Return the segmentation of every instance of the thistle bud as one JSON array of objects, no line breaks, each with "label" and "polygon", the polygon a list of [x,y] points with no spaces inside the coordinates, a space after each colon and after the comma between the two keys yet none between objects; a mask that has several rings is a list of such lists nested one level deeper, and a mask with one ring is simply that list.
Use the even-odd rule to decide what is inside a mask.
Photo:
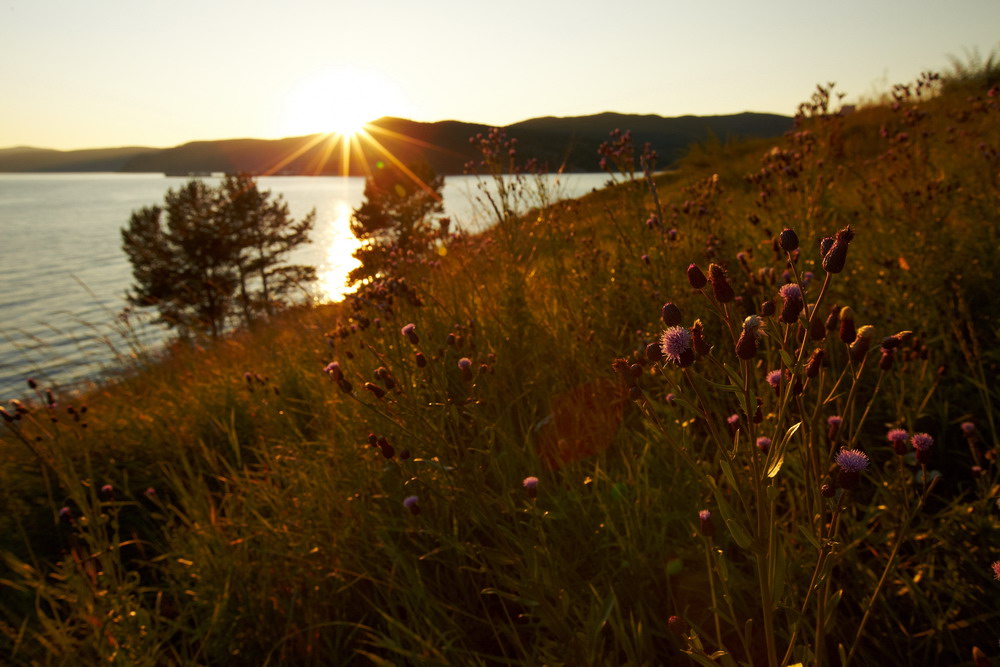
[{"label": "thistle bud", "polygon": [[682,320],[682,314],[679,308],[674,303],[670,302],[664,304],[661,311],[661,316],[664,323],[667,327],[680,325]]},{"label": "thistle bud", "polygon": [[780,288],[779,293],[783,300],[783,305],[780,320],[787,324],[791,324],[796,323],[804,307],[804,303],[800,286],[794,283],[789,283]]},{"label": "thistle bud", "polygon": [[786,228],[779,234],[779,242],[781,249],[787,253],[791,253],[798,249],[799,245],[799,240],[796,233],[791,228]]},{"label": "thistle bud", "polygon": [[401,332],[403,336],[407,337],[410,342],[415,345],[419,343],[419,338],[415,331],[415,325],[412,323],[410,323],[401,328]]},{"label": "thistle bud", "polygon": [[695,264],[693,263],[688,266],[687,275],[689,282],[694,289],[699,290],[703,289],[707,284],[707,279],[701,269]]},{"label": "thistle bud", "polygon": [[866,325],[857,330],[857,335],[855,340],[850,346],[850,354],[851,360],[855,363],[860,363],[866,356],[870,348],[871,342],[874,336],[874,328],[870,325]]},{"label": "thistle bud", "polygon": [[760,315],[763,317],[770,317],[774,315],[776,311],[776,307],[773,300],[767,300],[762,303],[760,310]]},{"label": "thistle bud", "polygon": [[855,325],[853,312],[848,306],[841,309],[839,316],[839,334],[841,341],[845,344],[849,345],[854,342],[857,336]]},{"label": "thistle bud", "polygon": [[529,498],[533,499],[537,498],[538,492],[538,488],[539,479],[534,476],[528,476],[523,481],[523,485]]},{"label": "thistle bud", "polygon": [[736,353],[739,358],[744,360],[748,360],[754,357],[757,352],[757,339],[760,326],[760,318],[754,315],[750,315],[744,321],[743,330],[736,345]]},{"label": "thistle bud", "polygon": [[704,356],[710,353],[711,348],[704,338],[704,331],[703,326],[700,320],[696,320],[690,329],[692,344],[695,352],[699,356]]},{"label": "thistle bud", "polygon": [[413,515],[417,515],[420,513],[419,500],[418,496],[412,495],[407,497],[403,500],[403,504],[404,508],[408,509]]},{"label": "thistle bud", "polygon": [[845,266],[849,243],[854,239],[854,233],[849,224],[848,226],[837,232],[835,240],[829,251],[823,255],[822,264],[825,271],[832,274],[840,273]]},{"label": "thistle bud", "polygon": [[711,512],[706,509],[699,512],[699,521],[701,534],[709,538],[714,537],[714,525],[711,519]]},{"label": "thistle bud", "polygon": [[649,343],[645,349],[646,358],[653,363],[659,362],[663,358],[660,344],[656,343]]},{"label": "thistle bud", "polygon": [[471,368],[472,362],[468,357],[463,357],[457,361],[457,367],[461,370],[464,381],[471,381],[473,378],[473,373]]},{"label": "thistle bud", "polygon": [[833,305],[830,310],[829,314],[825,321],[825,328],[829,331],[834,331],[839,329],[839,321],[840,309],[837,305]]},{"label": "thistle bud", "polygon": [[825,257],[833,246],[835,241],[833,237],[824,237],[820,242],[820,251],[821,257]]},{"label": "thistle bud", "polygon": [[813,378],[817,377],[821,368],[825,353],[824,348],[815,348],[810,357],[807,363],[805,373],[807,378]]},{"label": "thistle bud", "polygon": [[422,368],[427,366],[427,361],[425,355],[421,352],[416,352],[415,357],[416,363],[418,367]]},{"label": "thistle bud", "polygon": [[894,349],[887,349],[883,348],[881,357],[879,363],[879,367],[883,372],[887,372],[891,370],[893,366]]},{"label": "thistle bud", "polygon": [[713,290],[713,294],[719,303],[728,303],[735,300],[735,292],[728,282],[726,270],[718,264],[712,263],[709,267],[709,279],[712,284]]},{"label": "thistle bud", "polygon": [[364,386],[366,390],[370,391],[377,399],[382,399],[386,394],[385,390],[378,386],[370,382],[366,382]]}]

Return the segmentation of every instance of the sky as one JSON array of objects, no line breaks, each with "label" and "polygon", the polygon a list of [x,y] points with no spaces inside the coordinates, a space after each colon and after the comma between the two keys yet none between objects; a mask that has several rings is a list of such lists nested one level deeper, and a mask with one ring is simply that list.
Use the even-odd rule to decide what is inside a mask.
[{"label": "sky", "polygon": [[924,70],[947,71],[952,56],[964,61],[974,49],[984,57],[1000,47],[1000,0],[842,0],[838,2],[775,0],[616,0],[503,0],[283,0],[279,2],[202,0],[0,0],[0,147],[25,145],[63,150],[133,145],[167,147],[195,140],[253,137],[272,138],[339,129],[388,114],[427,122],[450,119],[501,125],[545,115],[569,116],[611,111],[669,116],[725,114],[752,111],[792,114],[818,83],[834,81],[852,102],[887,90],[893,83],[912,81]]}]

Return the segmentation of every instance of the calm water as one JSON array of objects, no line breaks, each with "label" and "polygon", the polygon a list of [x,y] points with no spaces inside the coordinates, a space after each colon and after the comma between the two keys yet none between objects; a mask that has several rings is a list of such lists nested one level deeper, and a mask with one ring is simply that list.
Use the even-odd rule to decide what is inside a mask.
[{"label": "calm water", "polygon": [[[0,401],[26,394],[25,377],[36,377],[45,386],[67,386],[116,367],[116,352],[127,357],[131,353],[124,339],[116,331],[117,315],[125,305],[124,293],[132,281],[131,268],[121,248],[120,229],[126,225],[133,209],[162,202],[166,190],[183,185],[187,179],[144,174],[0,174]],[[364,179],[331,177],[272,177],[258,179],[261,188],[283,196],[296,220],[315,207],[318,217],[311,244],[297,252],[290,261],[316,266],[320,277],[317,298],[335,301],[344,295],[346,273],[356,265],[351,255],[357,244],[349,229],[350,212],[362,203]],[[482,228],[486,221],[474,199],[478,193],[475,176],[446,177],[443,193],[447,216],[467,230]],[[578,174],[546,177],[546,182],[563,197],[577,197],[605,184],[605,174]],[[140,339],[152,348],[168,335],[161,327],[148,323],[138,327]],[[214,184],[218,179],[203,179]]]}]

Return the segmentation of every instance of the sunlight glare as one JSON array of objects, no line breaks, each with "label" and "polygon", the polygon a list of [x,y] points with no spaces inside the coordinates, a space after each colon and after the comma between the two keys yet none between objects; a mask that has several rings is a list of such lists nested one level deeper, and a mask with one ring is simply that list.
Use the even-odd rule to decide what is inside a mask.
[{"label": "sunlight glare", "polygon": [[319,272],[318,287],[322,297],[330,301],[339,301],[351,290],[347,283],[348,273],[362,263],[352,256],[361,243],[350,230],[351,207],[343,201],[337,204],[334,220],[330,221],[323,240],[327,245],[325,261]]},{"label": "sunlight glare", "polygon": [[287,97],[280,132],[286,136],[320,133],[332,133],[350,136],[362,129],[367,122],[389,115],[407,115],[401,94],[388,80],[376,73],[355,68],[334,68],[316,73],[298,83]]}]

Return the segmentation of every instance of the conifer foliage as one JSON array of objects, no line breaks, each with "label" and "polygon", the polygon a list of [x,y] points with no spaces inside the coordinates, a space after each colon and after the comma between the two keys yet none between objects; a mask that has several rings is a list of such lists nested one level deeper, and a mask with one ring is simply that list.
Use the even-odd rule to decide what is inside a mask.
[{"label": "conifer foliage", "polygon": [[287,205],[280,196],[272,198],[270,191],[261,191],[252,175],[240,174],[227,176],[216,188],[196,179],[175,190],[169,190],[162,206],[144,207],[132,213],[128,226],[122,229],[123,248],[132,266],[134,282],[126,297],[132,305],[157,308],[161,321],[185,335],[208,334],[215,338],[233,323],[251,324],[257,317],[268,316],[316,277],[315,267],[285,264],[290,251],[308,242],[315,220],[315,210],[299,221],[292,219]]}]

